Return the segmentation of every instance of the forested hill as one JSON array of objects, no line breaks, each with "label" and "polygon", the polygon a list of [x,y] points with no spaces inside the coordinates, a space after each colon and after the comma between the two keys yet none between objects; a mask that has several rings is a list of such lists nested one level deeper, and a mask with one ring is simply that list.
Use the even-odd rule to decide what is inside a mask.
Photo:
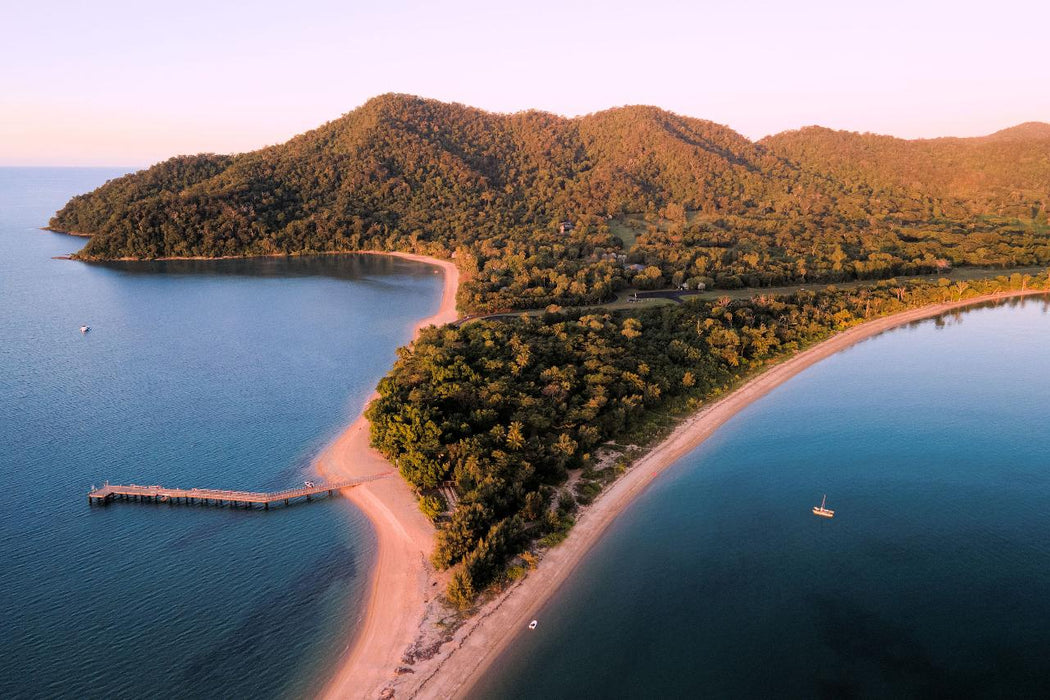
[{"label": "forested hill", "polygon": [[[1045,144],[1045,133],[1025,126],[1011,136],[991,136],[962,167],[971,167],[970,188],[913,186],[928,181],[925,169],[909,179],[897,165],[881,166],[882,153],[867,150],[876,167],[853,163],[854,154],[836,144],[845,136],[809,130],[754,143],[726,127],[648,107],[625,107],[571,119],[535,111],[507,115],[403,95],[383,95],[332,122],[280,145],[234,156],[203,155],[174,158],[73,199],[49,222],[52,229],[93,235],[81,258],[209,257],[379,249],[402,250],[452,257],[465,273],[460,302],[464,309],[487,310],[606,301],[618,287],[680,285],[734,286],[889,276],[952,264],[1026,264],[1050,262],[1045,206],[1046,159],[1031,158],[1030,144]],[[1008,179],[1014,162],[1032,173],[1009,207],[988,212],[987,203],[1004,199],[1000,179],[989,185],[980,175],[989,162]],[[887,146],[885,158],[909,159]]]},{"label": "forested hill", "polygon": [[1050,196],[1050,124],[1030,122],[983,137],[905,140],[887,136],[830,130],[822,127],[812,127],[768,137],[759,142],[781,157],[800,164],[805,170],[830,175],[845,183],[858,182],[886,189],[900,188],[918,198],[936,199],[943,205],[954,208],[956,217],[964,214],[1027,218],[1044,215]]}]

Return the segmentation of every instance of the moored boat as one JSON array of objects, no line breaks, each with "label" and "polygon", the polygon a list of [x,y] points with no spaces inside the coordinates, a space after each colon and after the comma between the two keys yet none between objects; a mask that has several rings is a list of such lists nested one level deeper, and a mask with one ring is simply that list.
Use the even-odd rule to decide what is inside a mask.
[{"label": "moored boat", "polygon": [[825,494],[820,505],[813,507],[812,512],[819,517],[830,518],[834,518],[834,510],[826,508],[826,494]]}]

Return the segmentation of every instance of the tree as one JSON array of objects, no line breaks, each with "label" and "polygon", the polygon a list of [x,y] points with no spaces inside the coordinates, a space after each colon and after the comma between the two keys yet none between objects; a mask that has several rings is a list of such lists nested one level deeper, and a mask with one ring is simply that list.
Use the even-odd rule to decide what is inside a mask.
[{"label": "tree", "polygon": [[446,591],[447,596],[452,605],[460,609],[466,609],[470,607],[475,599],[477,594],[471,577],[465,567],[460,567],[453,574]]},{"label": "tree", "polygon": [[628,318],[624,320],[621,334],[628,339],[634,339],[640,337],[642,334],[642,324],[638,319],[632,318]]},{"label": "tree", "polygon": [[447,510],[447,504],[443,496],[439,493],[433,493],[420,496],[419,501],[419,505],[422,512],[432,521],[436,519]]},{"label": "tree", "polygon": [[525,444],[525,438],[523,432],[523,424],[519,421],[512,421],[507,431],[506,440],[507,447],[514,450],[519,450],[523,448]]}]

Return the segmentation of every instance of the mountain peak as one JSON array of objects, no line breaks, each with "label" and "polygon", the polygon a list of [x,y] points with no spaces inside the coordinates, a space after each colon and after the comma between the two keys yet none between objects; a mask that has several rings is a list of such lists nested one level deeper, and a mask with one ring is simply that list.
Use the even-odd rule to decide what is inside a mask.
[{"label": "mountain peak", "polygon": [[1042,139],[1050,139],[1050,123],[1031,121],[998,131],[984,138],[990,140],[1019,140]]}]

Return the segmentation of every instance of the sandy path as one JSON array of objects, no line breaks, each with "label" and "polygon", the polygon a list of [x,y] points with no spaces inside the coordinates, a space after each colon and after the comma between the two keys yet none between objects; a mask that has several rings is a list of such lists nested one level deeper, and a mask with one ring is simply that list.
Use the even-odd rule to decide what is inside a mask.
[{"label": "sandy path", "polygon": [[[376,698],[391,681],[405,651],[414,642],[428,596],[429,555],[433,549],[434,527],[419,511],[413,491],[386,459],[369,445],[369,422],[361,415],[319,456],[315,464],[316,471],[328,481],[387,473],[390,477],[345,490],[344,495],[368,517],[376,533],[377,550],[369,598],[362,623],[343,662],[324,691],[324,696],[332,698]],[[413,338],[427,325],[441,325],[457,320],[455,300],[459,277],[458,269],[450,262],[422,256],[394,253],[398,257],[438,265],[444,274],[444,287],[439,311],[414,326]]]},{"label": "sandy path", "polygon": [[647,487],[658,474],[699,445],[736,413],[808,367],[863,340],[900,325],[980,302],[1047,293],[1043,291],[1027,291],[984,296],[953,303],[935,304],[870,321],[835,336],[771,368],[728,395],[686,419],[672,434],[641,459],[582,513],[567,539],[544,555],[537,569],[521,582],[487,605],[458,632],[448,651],[435,659],[431,667],[421,673],[415,695],[428,698],[464,697],[512,640],[537,614],[539,609],[568,577],[617,515]]}]

